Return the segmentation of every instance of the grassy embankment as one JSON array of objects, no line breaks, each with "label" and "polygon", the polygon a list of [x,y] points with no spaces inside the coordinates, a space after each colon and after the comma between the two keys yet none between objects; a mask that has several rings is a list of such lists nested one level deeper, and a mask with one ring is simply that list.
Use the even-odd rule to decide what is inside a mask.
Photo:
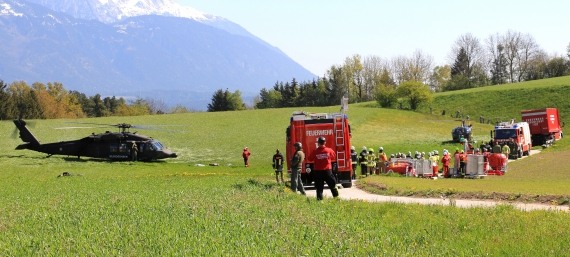
[{"label": "grassy embankment", "polygon": [[[0,256],[41,255],[244,255],[263,256],[286,255],[357,255],[406,255],[410,256],[505,255],[562,256],[567,254],[567,240],[570,236],[569,214],[543,211],[521,212],[509,207],[464,209],[440,206],[424,206],[327,200],[320,202],[291,193],[288,189],[275,184],[270,162],[276,147],[284,148],[285,129],[292,109],[216,113],[198,113],[173,115],[90,119],[84,121],[103,123],[164,124],[175,125],[162,130],[138,131],[156,138],[181,155],[177,159],[152,163],[110,162],[58,157],[45,158],[41,153],[13,150],[20,141],[9,137],[14,127],[10,121],[0,121],[0,219]],[[353,129],[353,140],[356,146],[385,147],[390,152],[440,149],[454,147],[448,143],[450,130],[459,123],[442,116],[368,107],[370,103],[352,105],[349,113]],[[393,188],[419,190],[423,187],[473,191],[480,188],[502,192],[568,195],[568,187],[559,186],[568,180],[566,167],[560,167],[560,161],[548,161],[569,149],[563,141],[557,147],[513,164],[508,175],[480,180],[428,180],[382,176],[363,179],[367,182],[379,181]],[[36,121],[32,131],[43,142],[75,139],[104,129],[53,130],[66,125],[62,120]],[[253,151],[251,168],[242,168],[240,153],[245,145]],[[475,125],[476,137],[484,140],[490,127]],[[314,112],[334,112],[338,107],[305,109]],[[545,173],[531,183],[524,173]],[[218,167],[199,167],[195,164],[220,163]],[[56,177],[66,171],[75,175],[68,177]],[[527,170],[533,165],[541,166],[540,170]]]}]

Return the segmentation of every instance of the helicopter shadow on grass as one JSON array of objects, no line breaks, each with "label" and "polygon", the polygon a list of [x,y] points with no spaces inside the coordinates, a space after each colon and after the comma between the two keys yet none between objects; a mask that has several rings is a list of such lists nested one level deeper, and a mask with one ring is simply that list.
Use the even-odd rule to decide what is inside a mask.
[{"label": "helicopter shadow on grass", "polygon": [[160,164],[167,163],[166,161],[162,160],[142,161],[136,161],[136,162],[124,160],[112,160],[95,158],[83,157],[85,158],[69,157],[56,157],[62,159],[68,162],[86,163],[90,162],[97,163],[123,163],[132,164],[136,163],[151,164]]},{"label": "helicopter shadow on grass", "polygon": [[455,145],[460,144],[459,142],[452,140],[446,140],[448,141],[442,141],[442,143],[441,141],[442,145]]}]

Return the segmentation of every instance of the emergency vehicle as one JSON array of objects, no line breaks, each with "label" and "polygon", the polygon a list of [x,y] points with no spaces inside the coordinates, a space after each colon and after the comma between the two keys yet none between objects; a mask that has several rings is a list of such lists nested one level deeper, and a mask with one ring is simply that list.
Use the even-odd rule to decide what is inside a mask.
[{"label": "emergency vehicle", "polygon": [[533,145],[550,145],[555,141],[561,139],[563,136],[562,128],[560,120],[559,113],[557,108],[545,108],[543,109],[525,110],[521,111],[522,121],[529,123],[530,128],[530,132],[532,136]]},{"label": "emergency vehicle", "polygon": [[317,139],[322,136],[326,139],[326,146],[334,150],[337,158],[332,164],[333,170],[337,183],[339,183],[346,188],[353,186],[351,178],[353,173],[350,152],[351,145],[350,141],[351,135],[350,127],[347,115],[344,113],[309,113],[298,111],[293,113],[290,119],[290,124],[286,130],[286,156],[288,171],[289,175],[291,172],[291,161],[295,152],[294,144],[297,142],[302,142],[304,152],[306,157],[302,167],[306,168],[301,172],[301,178],[304,185],[310,185],[313,181],[311,174],[313,167],[313,163],[308,160],[308,156],[318,147]]},{"label": "emergency vehicle", "polygon": [[532,147],[531,137],[529,125],[527,122],[522,122],[514,123],[514,121],[509,122],[502,122],[496,125],[493,131],[491,131],[491,138],[493,138],[493,143],[502,146],[506,144],[510,149],[510,156],[506,157],[515,159],[520,158],[524,155],[529,155],[530,151]]}]

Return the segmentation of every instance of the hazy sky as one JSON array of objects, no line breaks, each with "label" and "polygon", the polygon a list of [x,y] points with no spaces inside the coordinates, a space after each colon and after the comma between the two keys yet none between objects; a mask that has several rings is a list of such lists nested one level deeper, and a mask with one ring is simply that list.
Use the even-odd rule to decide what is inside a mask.
[{"label": "hazy sky", "polygon": [[570,42],[570,1],[566,0],[474,0],[470,1],[452,0],[430,1],[392,0],[239,0],[177,0],[183,5],[192,7],[202,12],[224,17],[240,25],[259,38],[280,49],[293,59],[316,75],[321,76],[333,65],[343,64],[345,58],[357,54],[364,57],[373,55],[388,59],[398,56],[411,56],[415,50],[420,50],[424,53],[433,57],[435,66],[451,63],[449,56],[451,47],[460,35],[470,33],[477,37],[483,44],[490,35],[498,33],[503,34],[510,30],[531,35],[542,49],[552,55],[566,55],[566,48]]}]

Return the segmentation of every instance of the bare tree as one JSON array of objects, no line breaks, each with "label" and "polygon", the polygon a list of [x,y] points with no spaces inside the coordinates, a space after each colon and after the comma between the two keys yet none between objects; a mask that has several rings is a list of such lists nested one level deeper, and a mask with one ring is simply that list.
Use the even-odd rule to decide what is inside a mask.
[{"label": "bare tree", "polygon": [[517,60],[517,68],[518,66],[517,75],[518,75],[517,80],[518,82],[523,81],[527,74],[525,74],[529,71],[530,63],[535,55],[536,55],[541,51],[538,45],[533,37],[529,34],[524,34],[526,35],[521,35],[520,42],[520,47],[519,54]]},{"label": "bare tree", "polygon": [[522,43],[522,37],[520,32],[516,32],[509,30],[502,38],[503,45],[505,48],[505,56],[508,62],[507,67],[509,78],[509,82],[516,82],[518,77],[517,70],[518,70],[517,63],[518,63],[517,58],[518,58]]},{"label": "bare tree", "polygon": [[411,80],[421,82],[425,84],[429,82],[430,74],[433,68],[433,57],[429,55],[424,54],[421,50],[416,50],[413,54],[408,63]]},{"label": "bare tree", "polygon": [[431,72],[433,68],[433,57],[429,55],[424,54],[421,50],[416,50],[411,57],[400,56],[393,59],[392,61],[394,76],[396,83],[400,84],[406,81],[416,81],[424,83],[428,83]]},{"label": "bare tree", "polygon": [[452,48],[452,52],[450,54],[450,58],[455,59],[463,49],[466,55],[466,60],[465,75],[470,81],[478,74],[474,74],[474,70],[481,70],[488,66],[487,65],[485,59],[485,54],[484,49],[480,42],[478,38],[469,33],[461,35],[455,42],[455,44]]},{"label": "bare tree", "polygon": [[345,77],[343,80],[346,84],[345,87],[348,91],[348,97],[351,102],[355,102],[362,101],[365,97],[364,81],[363,72],[363,65],[361,59],[363,58],[357,54],[346,58],[342,70]]},{"label": "bare tree", "polygon": [[385,65],[380,57],[376,56],[369,56],[364,58],[363,63],[363,96],[362,100],[364,101],[371,100],[373,97],[375,88],[382,83],[382,78],[383,70],[385,69]]}]

